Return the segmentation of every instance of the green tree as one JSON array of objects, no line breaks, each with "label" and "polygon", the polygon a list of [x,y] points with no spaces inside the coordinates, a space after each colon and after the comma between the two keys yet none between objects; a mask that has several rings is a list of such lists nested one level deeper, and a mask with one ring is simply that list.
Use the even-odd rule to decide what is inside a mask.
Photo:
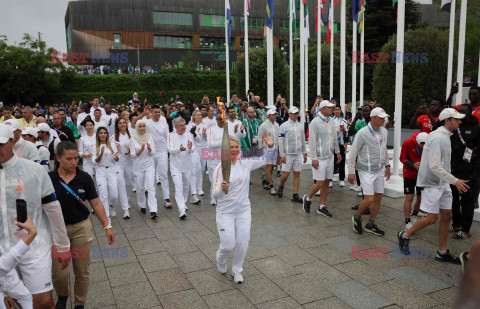
[{"label": "green tree", "polygon": [[[427,63],[405,63],[409,60],[404,60],[402,115],[402,124],[407,126],[422,98],[428,102],[433,98],[439,98],[443,99],[445,96],[445,91],[448,51],[448,35],[442,31],[431,27],[426,27],[413,30],[409,30],[405,32],[405,44],[404,53],[428,53]],[[375,67],[373,79],[373,86],[372,97],[379,103],[393,116],[395,101],[395,74],[396,64],[390,60],[386,63],[378,63]],[[381,52],[391,54],[396,51],[396,34],[383,47]]]},{"label": "green tree", "polygon": [[50,104],[55,102],[57,93],[60,91],[62,81],[67,81],[71,79],[74,73],[72,69],[68,69],[59,61],[52,61],[52,56],[53,48],[47,48],[45,42],[36,40],[25,33],[22,41],[17,45],[9,45],[6,36],[0,36],[0,100],[8,104],[20,103],[26,105],[33,105],[37,102],[43,104]]},{"label": "green tree", "polygon": [[197,56],[195,53],[190,50],[189,50],[186,55],[181,58],[181,62],[182,60],[184,64],[184,68],[191,68],[193,69],[197,67],[197,60],[198,62]]},{"label": "green tree", "polygon": [[[256,49],[249,50],[249,79],[250,88],[254,93],[255,95],[259,95],[264,102],[266,102],[267,94],[267,53],[266,46]],[[289,81],[287,63],[281,55],[279,48],[274,48],[273,56],[274,76],[274,94],[281,94],[288,97],[288,87]],[[237,57],[237,67],[235,71],[237,93],[242,98],[245,94],[245,59],[244,54]],[[275,102],[267,102],[272,104]]]}]

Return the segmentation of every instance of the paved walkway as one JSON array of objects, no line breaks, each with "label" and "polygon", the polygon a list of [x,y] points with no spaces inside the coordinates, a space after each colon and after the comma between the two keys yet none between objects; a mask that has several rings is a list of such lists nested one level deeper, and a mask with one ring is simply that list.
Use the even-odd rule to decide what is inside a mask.
[{"label": "paved walkway", "polygon": [[[159,208],[159,220],[153,221],[133,206],[130,220],[112,219],[116,242],[113,250],[100,257],[97,250],[91,265],[91,281],[87,308],[319,308],[448,308],[454,303],[461,275],[461,266],[443,264],[433,259],[438,241],[437,226],[425,229],[412,238],[411,247],[418,248],[419,258],[401,258],[394,250],[397,244],[397,231],[403,228],[403,199],[383,198],[377,224],[387,232],[384,238],[367,233],[360,235],[354,233],[351,226],[352,206],[360,201],[355,192],[346,188],[333,188],[328,199],[328,206],[334,218],[326,218],[313,212],[306,214],[300,205],[290,202],[292,191],[290,178],[283,200],[270,196],[259,184],[259,172],[254,172],[250,195],[252,206],[252,222],[251,240],[244,268],[245,283],[238,285],[234,283],[231,275],[220,275],[216,269],[215,256],[219,242],[215,222],[215,208],[209,205],[209,196],[203,197],[201,205],[189,205],[187,221],[179,221],[176,207],[170,210]],[[380,249],[387,257],[352,258],[352,246]],[[454,240],[449,236],[449,248],[456,254],[469,249],[475,240]],[[94,216],[95,235],[94,246],[108,248],[102,227]],[[305,170],[302,175],[300,195],[308,190],[311,181],[311,171]],[[480,236],[480,225],[475,221],[472,228],[473,238]],[[208,187],[208,176],[204,176],[204,189]],[[318,196],[313,202],[318,206]],[[135,206],[134,194],[132,200]]]}]

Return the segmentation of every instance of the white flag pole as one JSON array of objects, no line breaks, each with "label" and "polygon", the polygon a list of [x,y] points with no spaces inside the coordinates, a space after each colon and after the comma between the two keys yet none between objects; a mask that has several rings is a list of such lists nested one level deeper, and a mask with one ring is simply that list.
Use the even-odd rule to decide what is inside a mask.
[{"label": "white flag pole", "polygon": [[346,55],[346,0],[341,0],[341,32],[340,65],[340,102],[341,108],[344,113],[344,115],[346,111],[345,106],[345,69],[346,65],[345,61]]},{"label": "white flag pole", "polygon": [[318,15],[317,22],[317,96],[321,96],[321,32],[322,28],[321,23],[321,8],[323,5],[321,2],[321,0],[317,0],[317,17]]},{"label": "white flag pole", "polygon": [[304,26],[305,22],[304,13],[304,7],[303,3],[300,3],[300,40],[300,115],[301,123],[304,124],[305,122],[305,102],[304,93],[305,75],[304,70],[305,72],[305,66],[304,62],[305,58],[305,47],[303,42],[304,40]]},{"label": "white flag pole", "polygon": [[454,40],[455,24],[456,0],[452,0],[451,5],[450,12],[450,16],[449,39],[448,59],[447,72],[447,77],[446,94],[446,98],[448,98],[450,93],[452,84],[453,66],[453,60]]},{"label": "white flag pole", "polygon": [[248,93],[249,88],[249,53],[248,32],[248,0],[244,0],[244,37],[245,57],[245,93]]},{"label": "white flag pole", "polygon": [[356,68],[357,70],[356,63],[356,59],[358,59],[356,55],[357,43],[357,22],[353,20],[352,47],[352,103],[351,110],[352,116],[353,118],[356,113],[356,86],[357,81],[356,76],[357,78]]},{"label": "white flag pole", "polygon": [[330,100],[333,96],[334,91],[333,93],[334,82],[333,77],[334,79],[334,5],[333,1],[335,0],[330,0],[331,6],[331,14],[329,14],[330,20],[331,37],[330,38],[330,91],[329,95],[330,94],[329,98],[326,99]]},{"label": "white flag pole", "polygon": [[[308,109],[308,84],[309,80],[308,75],[308,49],[309,51],[308,44],[308,40],[310,35],[309,30],[310,32],[309,25],[309,16],[307,11],[306,21],[305,19],[306,24],[305,28],[308,33],[304,36],[305,48],[304,52],[305,54],[305,78],[304,82],[305,88],[304,87],[305,95],[305,107],[307,111]],[[303,3],[300,4],[303,5]]]},{"label": "white flag pole", "polygon": [[226,56],[226,85],[227,97],[227,101],[229,101],[231,97],[230,96],[230,77],[229,58],[229,50],[228,33],[228,29],[227,10],[227,2],[225,2],[225,36]]},{"label": "white flag pole", "polygon": [[289,26],[289,87],[290,97],[289,95],[290,108],[293,107],[293,14],[295,9],[294,2],[296,0],[289,0],[290,2]]},{"label": "white flag pole", "polygon": [[462,101],[463,83],[464,63],[465,41],[466,22],[467,16],[467,0],[461,0],[461,9],[460,18],[459,33],[458,54],[457,75],[457,79],[459,90],[456,96],[456,104],[458,105],[463,103]]},{"label": "white flag pole", "polygon": [[365,62],[364,53],[364,38],[366,27],[365,21],[366,13],[366,9],[364,9],[363,16],[363,27],[360,38],[360,54],[361,52],[360,63],[360,99],[359,106],[363,106],[364,104],[364,60]]},{"label": "white flag pole", "polygon": [[273,29],[267,27],[267,68],[268,66],[267,73],[267,83],[268,101],[268,105],[274,105],[274,88],[273,81],[274,83],[273,74]]}]

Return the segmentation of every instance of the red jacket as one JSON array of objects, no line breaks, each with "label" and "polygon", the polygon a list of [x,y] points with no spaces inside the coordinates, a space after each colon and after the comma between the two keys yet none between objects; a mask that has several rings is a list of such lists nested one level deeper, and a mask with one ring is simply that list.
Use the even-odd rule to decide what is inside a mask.
[{"label": "red jacket", "polygon": [[415,162],[420,162],[421,160],[422,149],[418,145],[416,141],[416,136],[421,132],[419,131],[415,133],[409,138],[404,141],[401,149],[400,160],[403,164],[403,177],[411,179],[416,179],[418,172],[413,166]]}]

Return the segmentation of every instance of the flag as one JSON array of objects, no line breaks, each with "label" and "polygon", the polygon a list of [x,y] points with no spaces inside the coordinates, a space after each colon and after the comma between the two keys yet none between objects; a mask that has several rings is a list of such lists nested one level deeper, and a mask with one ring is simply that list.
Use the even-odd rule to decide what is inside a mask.
[{"label": "flag", "polygon": [[352,19],[356,22],[358,22],[358,15],[361,9],[361,1],[359,0],[352,0]]},{"label": "flag", "polygon": [[392,4],[394,8],[397,3],[397,8],[396,13],[397,17],[396,19],[396,23],[398,23],[398,0],[392,0]]},{"label": "flag", "polygon": [[273,29],[273,25],[274,7],[274,0],[267,0],[266,5],[266,13],[265,24],[268,28]]},{"label": "flag", "polygon": [[292,29],[293,37],[297,38],[298,37],[297,33],[296,22],[296,11],[295,0],[289,0],[288,11],[287,11],[289,18],[290,16],[290,9],[292,6],[292,20]]},{"label": "flag", "polygon": [[244,15],[249,15],[249,14],[251,10],[251,4],[250,0],[246,0],[246,4],[247,8],[246,9],[246,13],[244,8]]},{"label": "flag", "polygon": [[451,2],[453,1],[449,0],[442,0],[441,4],[441,8],[443,11],[450,12],[451,8]]},{"label": "flag", "polygon": [[231,40],[231,27],[232,21],[230,7],[229,0],[226,0],[225,4],[226,10],[226,19],[228,30],[228,44],[230,44]]},{"label": "flag", "polygon": [[365,4],[364,0],[360,0],[361,2],[361,8],[358,14],[357,22],[358,24],[358,31],[359,33],[363,32],[364,28],[363,18],[365,10]]},{"label": "flag", "polygon": [[333,25],[332,26],[331,17],[331,11],[332,3],[330,0],[330,2],[327,15],[328,17],[328,22],[327,39],[327,43],[331,43],[331,33]]},{"label": "flag", "polygon": [[306,0],[304,0],[304,11],[305,19],[304,36],[304,45],[308,45],[308,40],[310,37],[309,19],[308,9],[308,5],[306,4]]},{"label": "flag", "polygon": [[334,0],[334,6],[337,6],[338,4],[338,0]]},{"label": "flag", "polygon": [[[317,0],[317,7],[315,19],[315,32],[319,33],[318,32],[318,28],[319,22],[322,27],[324,26],[324,25],[322,17],[323,13],[323,6],[321,7],[321,11],[320,13],[321,15],[319,20],[318,12],[318,8],[320,0]],[[326,2],[326,0],[322,0],[322,4],[325,4]]]}]

